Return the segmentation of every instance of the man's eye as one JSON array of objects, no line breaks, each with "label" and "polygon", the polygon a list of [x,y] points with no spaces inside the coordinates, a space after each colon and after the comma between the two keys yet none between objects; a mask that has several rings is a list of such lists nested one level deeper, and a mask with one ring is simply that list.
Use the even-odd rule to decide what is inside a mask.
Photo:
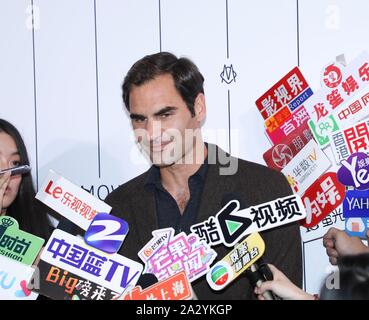
[{"label": "man's eye", "polygon": [[172,114],[168,113],[165,113],[160,116],[163,118],[165,118],[170,116]]},{"label": "man's eye", "polygon": [[141,123],[145,120],[143,119],[135,118],[137,119],[133,119],[133,122],[137,123]]}]

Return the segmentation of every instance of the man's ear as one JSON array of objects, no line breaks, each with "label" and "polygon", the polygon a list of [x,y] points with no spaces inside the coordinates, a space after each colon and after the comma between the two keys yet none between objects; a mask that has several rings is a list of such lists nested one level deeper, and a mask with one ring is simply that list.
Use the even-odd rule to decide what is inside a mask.
[{"label": "man's ear", "polygon": [[199,122],[203,122],[206,116],[206,104],[205,97],[203,93],[199,93],[196,98],[194,104],[195,117]]}]

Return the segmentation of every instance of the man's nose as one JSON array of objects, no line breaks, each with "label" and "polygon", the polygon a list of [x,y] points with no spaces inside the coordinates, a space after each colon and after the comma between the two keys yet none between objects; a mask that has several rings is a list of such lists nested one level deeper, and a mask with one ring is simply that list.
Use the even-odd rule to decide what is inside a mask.
[{"label": "man's nose", "polygon": [[146,128],[147,137],[148,141],[153,141],[159,137],[161,136],[161,122],[156,120],[148,119],[147,123]]}]

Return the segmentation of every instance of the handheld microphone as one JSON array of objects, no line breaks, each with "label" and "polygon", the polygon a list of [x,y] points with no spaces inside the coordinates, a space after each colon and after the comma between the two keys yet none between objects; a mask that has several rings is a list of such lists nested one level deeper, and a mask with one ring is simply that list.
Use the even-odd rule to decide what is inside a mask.
[{"label": "handheld microphone", "polygon": [[125,300],[125,297],[130,294],[131,290],[135,288],[136,286],[140,286],[142,290],[143,290],[153,285],[158,282],[158,278],[153,274],[149,273],[144,273],[146,274],[141,274],[135,286],[129,285],[128,285],[120,296],[118,296],[112,300]]},{"label": "handheld microphone", "polygon": [[[259,264],[258,262],[262,261],[262,257],[260,260],[256,262],[244,271],[244,274],[250,283],[253,288],[258,287],[265,281],[269,280],[273,280],[273,276],[267,264],[263,263]],[[229,201],[236,200],[240,203],[240,210],[244,209],[248,207],[242,200],[240,196],[232,193],[228,193],[223,196],[221,203],[223,208]],[[267,300],[278,300],[279,298],[270,291],[265,291],[262,296]],[[240,241],[241,243],[247,236]]]},{"label": "handheld microphone", "polygon": [[[269,280],[273,280],[273,277],[271,272],[268,266],[264,263],[259,265],[257,261],[247,269],[244,274],[250,282],[253,287],[260,287],[262,283]],[[262,294],[265,300],[279,300],[281,299],[277,296],[271,291],[266,291]]]},{"label": "handheld microphone", "polygon": [[3,170],[0,170],[0,175],[4,174],[5,173],[10,171],[11,172],[11,176],[18,175],[22,175],[31,171],[31,167],[28,165],[20,165],[22,166],[18,166],[11,168]]},{"label": "handheld microphone", "polygon": [[144,273],[146,274],[141,274],[141,275],[136,284],[136,286],[140,286],[143,290],[158,282],[158,278],[153,274],[149,273]]}]

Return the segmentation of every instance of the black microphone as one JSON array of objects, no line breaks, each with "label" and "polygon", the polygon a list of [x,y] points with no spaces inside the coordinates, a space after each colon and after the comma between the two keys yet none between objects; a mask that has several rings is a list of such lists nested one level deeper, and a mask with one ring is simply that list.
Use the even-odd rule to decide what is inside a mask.
[{"label": "black microphone", "polygon": [[153,274],[149,273],[144,273],[146,274],[141,274],[141,275],[136,284],[136,286],[140,286],[142,289],[143,290],[158,282],[158,278]]},{"label": "black microphone", "polygon": [[121,295],[114,299],[115,300],[124,300],[125,298],[125,296],[129,295],[131,290],[136,286],[139,286],[140,286],[142,290],[143,290],[149,287],[158,282],[158,281],[157,277],[153,274],[149,273],[144,273],[146,274],[141,274],[138,280],[135,285],[135,286],[131,285],[128,285],[125,289]]},{"label": "black microphone", "polygon": [[[250,266],[249,268],[245,270],[244,274],[254,288],[256,287],[260,287],[262,283],[266,281],[273,280],[273,276],[271,271],[267,265],[267,264],[263,263],[259,260],[263,259],[261,257],[260,259]],[[271,291],[267,290],[269,291],[266,291],[262,294],[265,300],[281,300],[281,298],[276,295]]]},{"label": "black microphone", "polygon": [[[253,288],[258,287],[265,281],[269,280],[273,280],[273,275],[266,263],[259,263],[263,260],[261,258],[244,271],[244,274],[250,283]],[[245,209],[251,206],[244,203],[239,195],[232,193],[228,193],[223,196],[221,203],[222,207],[223,207],[229,202],[233,200],[237,200],[240,206],[239,210]],[[270,291],[266,291],[261,295],[267,300],[278,300],[279,297],[275,295]],[[241,242],[250,235],[247,235],[238,242]]]}]

